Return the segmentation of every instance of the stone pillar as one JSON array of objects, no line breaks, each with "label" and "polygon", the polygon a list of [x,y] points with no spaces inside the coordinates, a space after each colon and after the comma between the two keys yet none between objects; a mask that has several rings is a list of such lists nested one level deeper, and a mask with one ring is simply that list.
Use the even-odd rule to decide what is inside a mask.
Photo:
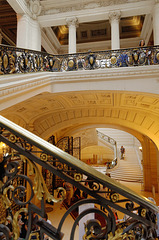
[{"label": "stone pillar", "polygon": [[17,18],[17,47],[29,49],[34,50],[41,51],[41,32],[40,27],[37,21],[38,20],[33,19],[29,16],[25,14],[26,15],[18,15]]},{"label": "stone pillar", "polygon": [[76,29],[78,26],[78,22],[77,18],[69,18],[67,19],[66,20],[67,25],[69,28],[69,39],[68,48],[68,52],[69,54],[76,53]]},{"label": "stone pillar", "polygon": [[110,12],[109,15],[109,19],[111,26],[111,48],[112,50],[119,49],[120,49],[120,38],[119,23],[120,18],[121,14],[120,11],[116,11],[118,12]]},{"label": "stone pillar", "polygon": [[153,33],[154,41],[154,45],[159,45],[159,26],[158,22],[159,16],[159,0],[155,0],[156,3],[154,7],[153,14]]}]

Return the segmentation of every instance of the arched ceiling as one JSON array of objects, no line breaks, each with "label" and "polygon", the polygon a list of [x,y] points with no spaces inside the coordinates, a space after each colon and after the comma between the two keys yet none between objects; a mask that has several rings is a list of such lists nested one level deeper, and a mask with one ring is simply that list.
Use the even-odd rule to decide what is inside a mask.
[{"label": "arched ceiling", "polygon": [[135,92],[115,91],[82,91],[78,92],[71,92],[55,94],[47,93],[40,94],[25,101],[17,104],[0,112],[2,115],[42,137],[46,139],[51,135],[60,133],[61,136],[76,129],[81,129],[87,126],[113,126],[120,129],[128,129],[133,132],[138,132],[149,137],[153,141],[154,141],[159,149],[159,98],[157,94],[152,94]]}]

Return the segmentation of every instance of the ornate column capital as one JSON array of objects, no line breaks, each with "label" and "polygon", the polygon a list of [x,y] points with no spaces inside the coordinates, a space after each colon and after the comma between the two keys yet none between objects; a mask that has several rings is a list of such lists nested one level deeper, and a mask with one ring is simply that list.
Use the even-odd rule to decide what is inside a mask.
[{"label": "ornate column capital", "polygon": [[71,18],[67,18],[66,21],[68,27],[71,26],[75,26],[77,28],[79,25],[78,19],[75,17]]},{"label": "ornate column capital", "polygon": [[113,11],[109,12],[109,21],[111,22],[115,20],[118,20],[119,21],[121,16],[121,12],[119,11]]}]

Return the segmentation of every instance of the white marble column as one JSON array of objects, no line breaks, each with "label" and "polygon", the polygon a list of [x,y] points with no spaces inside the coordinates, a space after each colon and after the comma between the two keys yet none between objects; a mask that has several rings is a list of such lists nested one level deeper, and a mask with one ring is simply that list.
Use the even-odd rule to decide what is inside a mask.
[{"label": "white marble column", "polygon": [[159,0],[155,0],[156,4],[154,5],[153,16],[153,33],[154,41],[154,45],[159,45]]},{"label": "white marble column", "polygon": [[17,18],[17,47],[30,49],[33,50],[41,51],[41,30],[39,24],[36,19],[32,19],[31,17],[26,14],[22,15],[18,15]]},{"label": "white marble column", "polygon": [[67,25],[69,28],[69,39],[68,48],[68,52],[69,54],[76,53],[76,29],[78,26],[78,22],[77,18],[69,18],[67,19],[66,20]]},{"label": "white marble column", "polygon": [[110,12],[109,15],[109,19],[111,26],[111,48],[112,50],[119,49],[120,49],[120,38],[119,23],[121,14],[120,11],[115,11],[117,12]]}]

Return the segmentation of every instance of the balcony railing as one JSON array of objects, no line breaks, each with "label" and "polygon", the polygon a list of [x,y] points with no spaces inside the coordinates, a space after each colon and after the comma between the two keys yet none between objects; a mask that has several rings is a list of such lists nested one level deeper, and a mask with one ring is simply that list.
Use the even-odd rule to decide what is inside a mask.
[{"label": "balcony railing", "polygon": [[134,48],[114,50],[103,51],[95,52],[91,52],[71,54],[59,55],[53,55],[42,52],[40,52],[24,49],[12,47],[4,45],[0,45],[0,74],[26,73],[33,72],[46,71],[55,72],[74,71],[83,70],[104,69],[111,68],[130,67],[134,66],[155,65],[159,65],[159,46],[154,46]]},{"label": "balcony railing", "polygon": [[[27,234],[25,238],[27,240],[33,235],[39,239],[43,239],[44,233],[55,240],[65,239],[65,233],[63,230],[63,225],[68,215],[78,207],[87,204],[96,204],[94,208],[88,208],[78,215],[72,226],[68,225],[71,231],[69,240],[75,240],[75,231],[80,220],[85,216],[91,213],[100,215],[100,220],[90,219],[85,223],[85,232],[82,239],[103,239],[107,240],[126,239],[155,239],[156,235],[156,214],[159,208],[146,198],[141,196],[105,175],[99,172],[72,156],[30,132],[1,116],[0,117],[0,141],[6,144],[13,150],[9,153],[4,150],[1,155],[0,168],[0,197],[6,210],[11,210],[11,198],[20,209],[15,212],[13,216],[13,240],[19,239],[18,222],[18,218],[19,214],[26,213],[28,217]],[[66,190],[61,187],[56,190],[61,192],[61,198],[57,199],[48,192],[44,181],[40,172],[40,166],[61,178],[65,181],[80,189],[91,197],[78,201],[69,208],[68,208],[59,222],[57,229],[43,219],[46,215],[45,208],[45,201],[53,201],[55,204],[65,198],[66,194]],[[113,212],[113,208],[129,216],[131,219],[121,223],[117,224]],[[10,232],[4,223],[0,223],[0,233],[5,239],[9,240]],[[28,162],[28,174],[20,173],[19,158],[24,162]],[[31,232],[31,228],[33,223],[38,226],[38,233]],[[32,201],[34,197],[42,203],[40,207],[36,206]],[[33,213],[37,214],[42,218],[38,218],[33,222],[32,217]],[[25,184],[22,184],[16,180],[21,178]],[[32,180],[28,177],[31,175]]]}]

